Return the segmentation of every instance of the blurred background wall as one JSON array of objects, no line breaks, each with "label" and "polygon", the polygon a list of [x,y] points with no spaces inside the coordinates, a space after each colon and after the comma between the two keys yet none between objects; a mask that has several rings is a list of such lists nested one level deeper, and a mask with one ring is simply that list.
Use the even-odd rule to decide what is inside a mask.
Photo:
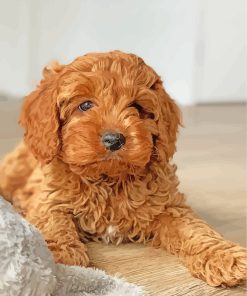
[{"label": "blurred background wall", "polygon": [[51,0],[0,0],[0,93],[18,98],[31,91],[41,77],[41,69],[54,58],[63,63],[68,63],[78,56],[91,51],[105,51],[117,49],[138,54],[160,74],[169,93],[182,105],[188,105],[196,103],[225,102],[238,102],[246,100],[247,94],[247,48],[246,33],[247,5],[246,0],[124,0]]}]

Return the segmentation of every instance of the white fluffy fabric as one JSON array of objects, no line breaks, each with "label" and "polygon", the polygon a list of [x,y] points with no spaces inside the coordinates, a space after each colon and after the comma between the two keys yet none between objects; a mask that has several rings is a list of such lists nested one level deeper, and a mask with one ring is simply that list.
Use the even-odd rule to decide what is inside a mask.
[{"label": "white fluffy fabric", "polygon": [[0,296],[27,296],[31,295],[36,296],[44,296],[48,295],[55,296],[135,296],[147,296],[147,294],[139,287],[116,277],[109,276],[103,271],[91,268],[84,268],[73,266],[67,266],[60,264],[55,264],[53,257],[46,244],[39,232],[15,211],[9,203],[0,197]]}]

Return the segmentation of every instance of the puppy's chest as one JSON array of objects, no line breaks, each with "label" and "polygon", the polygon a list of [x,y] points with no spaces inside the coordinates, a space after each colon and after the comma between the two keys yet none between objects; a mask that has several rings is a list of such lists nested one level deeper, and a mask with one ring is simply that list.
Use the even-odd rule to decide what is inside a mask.
[{"label": "puppy's chest", "polygon": [[77,203],[79,207],[74,211],[75,222],[80,236],[82,240],[104,241],[106,243],[115,243],[117,244],[123,241],[144,239],[144,232],[147,232],[150,227],[150,222],[157,213],[162,211],[162,206],[158,211],[149,201],[149,196],[142,194],[137,190],[133,191],[124,191],[116,193],[110,190],[100,190],[100,187],[96,192],[89,194],[82,193],[81,203]]}]

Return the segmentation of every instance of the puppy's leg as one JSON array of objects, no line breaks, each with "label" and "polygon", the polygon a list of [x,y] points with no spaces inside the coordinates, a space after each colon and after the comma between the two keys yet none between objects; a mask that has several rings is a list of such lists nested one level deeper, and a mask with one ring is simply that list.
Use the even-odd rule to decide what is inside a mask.
[{"label": "puppy's leg", "polygon": [[46,241],[49,248],[52,252],[54,256],[55,262],[62,263],[68,265],[74,265],[87,266],[89,262],[86,246],[80,241],[75,225],[70,214],[65,213],[61,211],[56,210],[54,211],[42,211],[43,215],[41,215],[41,210],[38,215],[33,212],[29,213],[26,218],[39,229],[43,236]]},{"label": "puppy's leg", "polygon": [[189,269],[193,275],[205,281],[212,286],[226,285],[233,286],[238,284],[247,279],[247,250],[236,244],[226,240],[219,234],[212,229],[203,221],[196,217],[196,216],[189,207],[170,207],[165,214],[160,215],[156,225],[154,241],[154,245],[163,247],[172,253],[178,255]]}]

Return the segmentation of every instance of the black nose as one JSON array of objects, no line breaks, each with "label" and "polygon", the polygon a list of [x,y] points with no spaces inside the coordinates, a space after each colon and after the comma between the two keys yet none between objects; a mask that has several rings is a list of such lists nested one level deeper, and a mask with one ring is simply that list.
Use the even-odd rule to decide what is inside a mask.
[{"label": "black nose", "polygon": [[125,143],[125,138],[122,134],[118,133],[105,133],[102,137],[102,142],[106,148],[112,151],[115,151],[120,149]]}]

